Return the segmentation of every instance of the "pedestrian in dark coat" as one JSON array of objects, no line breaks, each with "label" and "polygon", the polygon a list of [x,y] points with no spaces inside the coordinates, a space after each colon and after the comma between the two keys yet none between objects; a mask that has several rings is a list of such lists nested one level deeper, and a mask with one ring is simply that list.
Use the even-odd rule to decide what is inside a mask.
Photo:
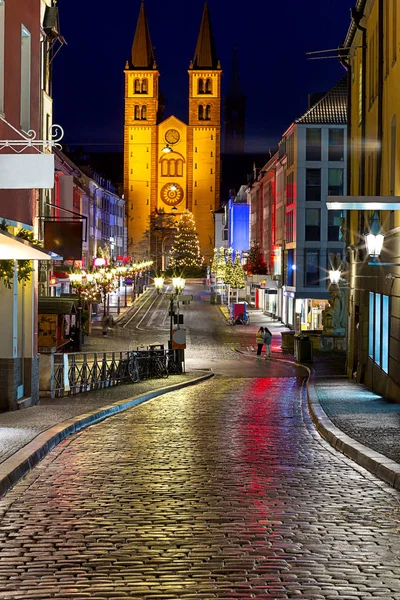
[{"label": "pedestrian in dark coat", "polygon": [[266,327],[264,329],[264,341],[266,348],[266,353],[265,358],[267,359],[271,358],[271,350],[272,334],[270,330]]},{"label": "pedestrian in dark coat", "polygon": [[264,343],[264,328],[262,327],[261,326],[256,334],[257,352],[257,356],[261,356],[262,350]]}]

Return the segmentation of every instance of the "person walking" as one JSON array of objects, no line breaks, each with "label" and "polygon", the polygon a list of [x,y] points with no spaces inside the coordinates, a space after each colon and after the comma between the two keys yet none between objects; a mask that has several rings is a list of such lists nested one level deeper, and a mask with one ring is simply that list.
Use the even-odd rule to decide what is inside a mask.
[{"label": "person walking", "polygon": [[261,356],[262,350],[264,343],[264,328],[262,327],[260,327],[256,334],[257,351],[257,355],[258,357]]},{"label": "person walking", "polygon": [[264,341],[266,348],[266,353],[265,358],[270,360],[271,356],[271,350],[272,334],[270,330],[266,327],[264,329]]}]

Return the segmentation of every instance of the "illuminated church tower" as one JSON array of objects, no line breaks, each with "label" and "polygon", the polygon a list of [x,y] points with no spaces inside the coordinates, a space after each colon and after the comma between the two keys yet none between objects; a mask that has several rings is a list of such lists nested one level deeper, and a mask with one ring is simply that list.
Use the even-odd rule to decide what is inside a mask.
[{"label": "illuminated church tower", "polygon": [[207,1],[205,5],[194,57],[189,66],[189,126],[174,116],[162,121],[159,107],[158,72],[152,45],[143,1],[141,6],[130,59],[125,68],[124,183],[124,190],[127,210],[128,230],[128,253],[138,259],[150,253],[150,240],[146,239],[145,234],[149,227],[149,216],[160,211],[178,217],[186,208],[194,213],[202,253],[208,263],[214,249],[214,232],[213,211],[219,208],[220,196],[221,83],[222,71],[217,57]]}]

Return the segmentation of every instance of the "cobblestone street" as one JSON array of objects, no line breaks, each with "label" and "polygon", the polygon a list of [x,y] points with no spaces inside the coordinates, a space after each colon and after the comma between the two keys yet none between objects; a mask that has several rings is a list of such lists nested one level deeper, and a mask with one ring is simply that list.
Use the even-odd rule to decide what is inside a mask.
[{"label": "cobblestone street", "polygon": [[331,449],[316,435],[307,415],[301,378],[291,376],[284,378],[220,378],[167,395],[112,418],[64,441],[1,501],[0,597],[17,599],[36,598],[136,598],[146,600],[229,598],[400,599],[400,577],[399,494]]}]

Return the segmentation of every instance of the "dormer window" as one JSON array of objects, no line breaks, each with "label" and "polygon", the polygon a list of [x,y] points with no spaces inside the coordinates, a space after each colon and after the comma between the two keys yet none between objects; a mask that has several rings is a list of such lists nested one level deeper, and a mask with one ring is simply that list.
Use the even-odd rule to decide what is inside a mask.
[{"label": "dormer window", "polygon": [[205,93],[210,94],[212,93],[212,80],[208,78],[206,81],[205,86]]},{"label": "dormer window", "polygon": [[203,94],[204,92],[204,81],[201,77],[198,81],[198,92],[199,94]]}]

